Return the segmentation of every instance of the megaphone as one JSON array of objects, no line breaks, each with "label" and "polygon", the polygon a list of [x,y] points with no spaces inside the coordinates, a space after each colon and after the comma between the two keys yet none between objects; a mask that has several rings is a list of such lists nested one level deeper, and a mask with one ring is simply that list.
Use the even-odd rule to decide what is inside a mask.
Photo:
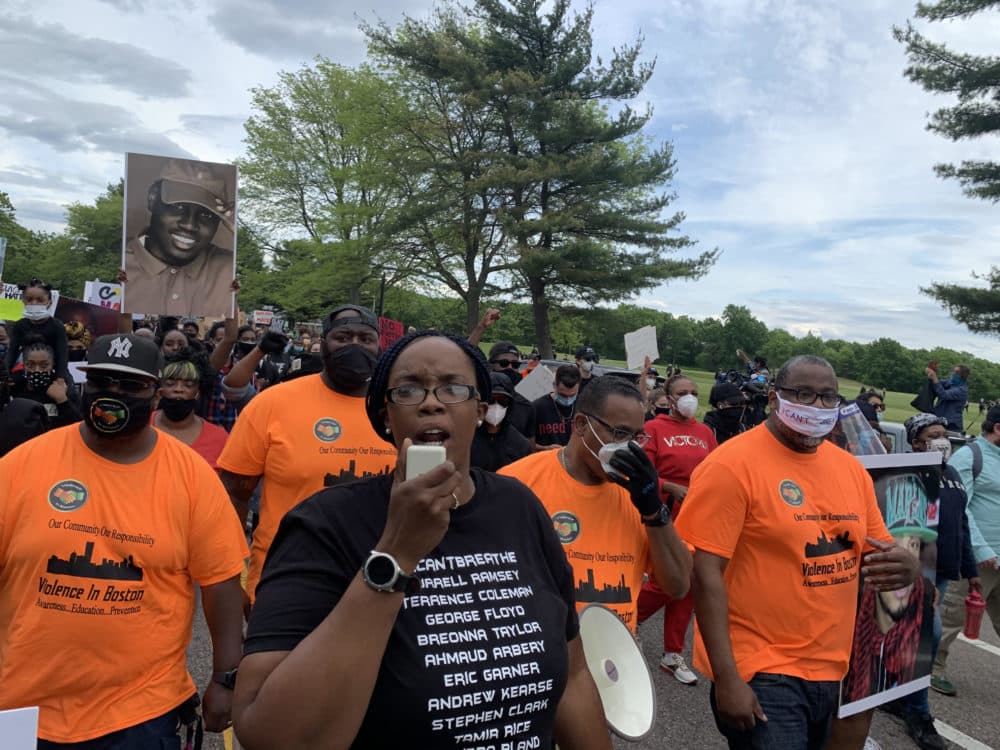
[{"label": "megaphone", "polygon": [[651,675],[642,653],[631,632],[614,612],[599,604],[589,604],[579,613],[580,636],[587,664],[597,686],[609,727],[614,734],[628,741],[639,742],[652,730],[656,711],[655,691]]}]

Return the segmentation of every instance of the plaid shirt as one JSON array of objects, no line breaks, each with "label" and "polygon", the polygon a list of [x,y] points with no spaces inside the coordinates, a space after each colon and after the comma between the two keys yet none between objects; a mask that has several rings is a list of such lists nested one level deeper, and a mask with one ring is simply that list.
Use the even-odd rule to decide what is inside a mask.
[{"label": "plaid shirt", "polygon": [[256,394],[256,390],[249,384],[241,389],[231,389],[223,384],[223,380],[233,366],[230,362],[217,373],[213,390],[207,402],[205,420],[230,432],[241,410]]}]

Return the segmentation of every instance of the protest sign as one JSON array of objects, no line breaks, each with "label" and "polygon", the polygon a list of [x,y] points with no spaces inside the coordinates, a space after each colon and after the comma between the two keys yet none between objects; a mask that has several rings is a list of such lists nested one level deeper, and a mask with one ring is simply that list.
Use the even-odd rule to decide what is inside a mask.
[{"label": "protest sign", "polygon": [[380,342],[381,350],[384,351],[392,344],[403,336],[403,327],[402,322],[387,318],[379,317]]},{"label": "protest sign", "polygon": [[[844,718],[889,702],[929,686],[932,656],[934,582],[920,576],[911,586],[892,592],[877,592],[865,583],[861,575],[849,672],[841,685],[839,717]],[[919,557],[921,545],[936,541],[937,534],[928,524],[929,509],[937,502],[940,478],[941,456],[936,450],[924,453],[863,455],[857,457],[872,475],[879,507],[889,531],[897,545]]]},{"label": "protest sign", "polygon": [[231,165],[126,153],[122,264],[127,276],[122,307],[125,312],[190,317],[232,317],[234,313],[234,294],[231,288],[236,269],[237,168]]},{"label": "protest sign", "polygon": [[642,366],[647,355],[652,363],[658,358],[657,334],[655,326],[647,326],[624,334],[627,368],[634,369]]},{"label": "protest sign", "polygon": [[39,707],[31,707],[0,711],[0,735],[4,741],[4,749],[9,750],[35,750],[37,746],[37,734],[39,711]]},{"label": "protest sign", "polygon": [[554,387],[554,373],[544,365],[539,364],[515,386],[515,391],[529,401],[533,401],[552,392]]},{"label": "protest sign", "polygon": [[271,326],[274,318],[274,314],[273,311],[263,310],[255,310],[252,314],[253,325]]},{"label": "protest sign", "polygon": [[89,304],[96,305],[117,311],[121,311],[122,287],[120,284],[113,282],[106,282],[95,280],[85,282],[84,296],[83,301]]}]

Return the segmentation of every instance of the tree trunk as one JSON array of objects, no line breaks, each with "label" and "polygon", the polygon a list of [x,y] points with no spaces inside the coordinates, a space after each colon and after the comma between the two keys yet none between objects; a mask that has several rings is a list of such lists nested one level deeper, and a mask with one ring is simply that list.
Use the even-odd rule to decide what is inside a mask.
[{"label": "tree trunk", "polygon": [[528,278],[535,330],[535,343],[542,358],[554,359],[548,316],[549,306],[545,293],[545,283],[538,279]]},{"label": "tree trunk", "polygon": [[[470,286],[466,300],[467,315],[466,316],[466,331],[470,332],[474,330],[478,324],[480,319],[480,297],[479,290]],[[490,334],[486,333],[483,337],[488,338]]]}]

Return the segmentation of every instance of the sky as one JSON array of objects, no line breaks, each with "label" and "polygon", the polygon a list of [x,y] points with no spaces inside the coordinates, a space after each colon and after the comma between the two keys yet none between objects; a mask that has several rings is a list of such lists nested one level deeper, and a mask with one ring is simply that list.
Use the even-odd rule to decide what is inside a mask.
[{"label": "sky", "polygon": [[[692,282],[673,282],[638,294],[633,301],[678,315],[719,316],[728,303],[742,304],[770,327],[864,342],[886,335],[912,348],[946,346],[1000,362],[1000,338],[971,334],[919,289],[935,282],[978,284],[970,275],[997,263],[998,207],[964,197],[957,183],[936,178],[934,163],[997,157],[995,137],[954,144],[925,130],[928,113],[953,102],[927,93],[903,77],[906,58],[890,29],[912,17],[915,3],[905,0],[594,0],[594,51],[607,59],[612,50],[643,36],[644,56],[656,61],[654,75],[638,101],[654,110],[645,134],[672,143],[677,164],[672,210],[686,214],[681,230],[703,249],[720,248],[721,258],[705,278]],[[242,139],[252,87],[273,85],[280,71],[295,70],[319,55],[349,66],[365,58],[359,20],[397,22],[404,12],[420,19],[433,5],[425,0],[372,0],[354,5],[332,0],[174,0],[5,0],[0,18],[0,189],[10,194],[20,222],[35,229],[60,230],[68,202],[89,202],[122,176],[125,151],[230,161],[244,154]],[[1000,48],[1000,14],[986,14],[965,21],[915,25],[931,37],[968,53],[991,54]]]}]

